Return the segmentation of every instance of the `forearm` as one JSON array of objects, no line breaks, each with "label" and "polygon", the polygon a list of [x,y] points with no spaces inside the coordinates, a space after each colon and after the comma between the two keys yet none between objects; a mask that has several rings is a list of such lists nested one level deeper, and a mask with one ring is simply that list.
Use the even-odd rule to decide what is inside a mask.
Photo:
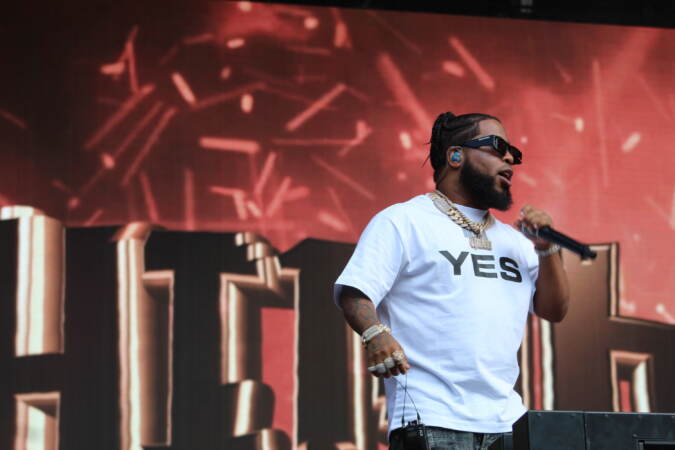
[{"label": "forearm", "polygon": [[365,330],[372,326],[380,322],[377,317],[376,311],[373,302],[369,299],[360,291],[352,287],[344,286],[340,298],[340,305],[345,319],[349,324],[353,330],[360,334]]},{"label": "forearm", "polygon": [[562,259],[560,254],[556,254],[540,258],[539,275],[536,283],[535,306],[535,312],[541,317],[552,322],[560,322],[566,316],[569,305],[569,286]]},{"label": "forearm", "polygon": [[[387,378],[405,373],[410,369],[410,365],[404,353],[402,348],[390,333],[390,329],[384,332],[379,332],[368,340],[365,347],[368,369],[373,376]],[[344,317],[354,331],[363,336],[364,331],[380,322],[377,316],[375,306],[371,300],[361,291],[352,287],[344,286],[341,293],[339,301]]]}]

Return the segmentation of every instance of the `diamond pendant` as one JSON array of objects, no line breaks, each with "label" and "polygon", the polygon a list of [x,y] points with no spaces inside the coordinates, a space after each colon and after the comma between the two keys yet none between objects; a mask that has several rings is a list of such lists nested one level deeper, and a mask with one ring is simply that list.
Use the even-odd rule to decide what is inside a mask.
[{"label": "diamond pendant", "polygon": [[490,252],[492,249],[492,245],[490,240],[488,240],[486,236],[482,233],[477,236],[472,236],[469,238],[470,246],[475,249],[489,250]]}]

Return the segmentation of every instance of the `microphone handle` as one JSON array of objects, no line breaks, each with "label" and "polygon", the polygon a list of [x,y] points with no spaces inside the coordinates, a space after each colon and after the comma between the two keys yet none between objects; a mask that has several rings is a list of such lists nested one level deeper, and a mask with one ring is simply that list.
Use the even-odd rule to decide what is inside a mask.
[{"label": "microphone handle", "polygon": [[588,245],[579,242],[559,232],[548,226],[544,226],[533,232],[526,229],[528,233],[556,244],[571,251],[581,256],[582,259],[593,259],[597,256],[596,252],[592,251]]}]

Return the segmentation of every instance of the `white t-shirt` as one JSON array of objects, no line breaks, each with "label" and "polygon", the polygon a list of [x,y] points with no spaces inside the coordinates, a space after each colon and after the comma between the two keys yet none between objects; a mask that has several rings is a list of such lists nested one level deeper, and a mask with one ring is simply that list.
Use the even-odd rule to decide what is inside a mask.
[{"label": "white t-shirt", "polygon": [[[492,251],[472,249],[469,244],[469,232],[459,227],[445,214],[438,210],[429,197],[420,195],[406,202],[393,205],[377,214],[366,227],[349,262],[335,284],[336,302],[342,285],[352,286],[365,293],[374,303],[380,320],[392,329],[392,334],[402,346],[411,365],[407,378],[407,388],[425,425],[473,432],[494,433],[510,431],[513,424],[525,411],[521,398],[513,389],[519,373],[517,355],[532,302],[538,270],[538,258],[530,241],[513,228],[497,220],[485,233],[492,244]],[[400,427],[404,400],[403,389],[393,378],[385,379],[390,431]],[[472,220],[481,222],[486,212],[457,205]],[[409,397],[406,401],[405,423],[416,418]],[[405,376],[397,376],[398,381],[404,385]]]}]

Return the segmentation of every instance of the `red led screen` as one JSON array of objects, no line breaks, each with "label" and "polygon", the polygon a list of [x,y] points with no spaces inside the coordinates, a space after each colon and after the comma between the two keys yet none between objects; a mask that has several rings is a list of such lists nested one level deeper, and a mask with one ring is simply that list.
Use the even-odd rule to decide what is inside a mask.
[{"label": "red led screen", "polygon": [[282,252],[308,236],[353,243],[371,216],[383,207],[431,189],[431,168],[424,164],[432,121],[439,112],[485,112],[502,117],[512,142],[524,151],[524,164],[515,169],[515,208],[499,217],[512,222],[520,205],[530,203],[551,212],[558,229],[589,243],[619,242],[622,314],[670,323],[675,322],[675,270],[670,264],[675,223],[675,154],[671,151],[675,98],[672,83],[675,32],[669,30],[235,2],[224,2],[205,8],[165,11],[121,4],[106,16],[92,13],[55,33],[27,39],[26,49],[17,45],[10,53],[21,65],[9,67],[0,119],[3,153],[0,182],[0,203],[34,205],[71,225],[123,224],[133,220],[148,220],[171,229],[232,231],[251,230],[267,236]]}]

